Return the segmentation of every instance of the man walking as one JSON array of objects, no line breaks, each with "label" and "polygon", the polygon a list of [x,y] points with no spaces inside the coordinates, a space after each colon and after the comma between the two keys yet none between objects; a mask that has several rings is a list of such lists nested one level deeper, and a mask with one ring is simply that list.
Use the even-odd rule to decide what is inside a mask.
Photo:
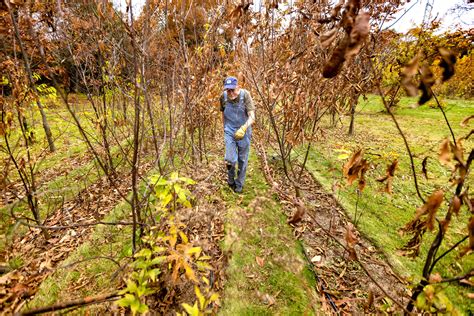
[{"label": "man walking", "polygon": [[[244,185],[252,132],[251,126],[255,119],[255,108],[250,93],[246,90],[239,87],[237,78],[233,77],[227,77],[224,82],[224,91],[220,99],[221,109],[223,118],[225,146],[225,159],[228,172],[228,184],[236,193],[241,193]],[[238,172],[236,177],[236,163],[238,163]]]}]

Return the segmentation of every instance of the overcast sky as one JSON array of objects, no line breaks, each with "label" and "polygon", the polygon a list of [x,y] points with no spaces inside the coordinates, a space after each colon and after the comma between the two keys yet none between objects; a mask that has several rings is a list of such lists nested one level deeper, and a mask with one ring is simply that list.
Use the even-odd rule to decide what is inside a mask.
[{"label": "overcast sky", "polygon": [[[404,32],[416,25],[420,25],[423,21],[425,10],[427,3],[432,4],[431,17],[433,18],[436,16],[442,20],[442,29],[452,29],[458,26],[464,28],[470,28],[474,27],[474,4],[469,5],[472,9],[469,11],[464,11],[462,14],[450,12],[457,4],[462,4],[466,5],[467,0],[420,0],[416,1],[412,0],[411,2],[406,4],[401,12],[396,15],[396,18],[400,17],[407,10],[409,11],[402,17],[393,26],[394,29],[400,32]],[[390,23],[387,23],[387,27],[395,21],[395,20]]]},{"label": "overcast sky", "polygon": [[[400,13],[396,15],[396,18],[401,18],[394,24],[395,20],[386,23],[384,27],[390,26],[393,24],[392,28],[399,32],[404,32],[413,26],[422,24],[425,14],[425,10],[427,3],[432,4],[431,16],[432,18],[436,16],[442,20],[442,26],[443,30],[453,29],[458,26],[465,28],[470,28],[474,27],[474,4],[470,4],[471,10],[460,15],[449,11],[458,4],[466,4],[467,0],[412,0],[405,5]],[[135,16],[140,12],[145,0],[132,0]],[[126,6],[126,0],[113,0],[114,5],[118,8],[125,11]],[[261,0],[254,0],[254,6],[256,7]],[[401,17],[403,13],[408,10],[407,13]]]}]

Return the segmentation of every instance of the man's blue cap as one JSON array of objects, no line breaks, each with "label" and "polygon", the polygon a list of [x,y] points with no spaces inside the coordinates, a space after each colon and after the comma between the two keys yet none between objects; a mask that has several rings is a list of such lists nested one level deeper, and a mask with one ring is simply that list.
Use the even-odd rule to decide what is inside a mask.
[{"label": "man's blue cap", "polygon": [[233,77],[229,77],[225,79],[224,84],[224,89],[235,89],[237,86],[238,82],[237,78]]}]

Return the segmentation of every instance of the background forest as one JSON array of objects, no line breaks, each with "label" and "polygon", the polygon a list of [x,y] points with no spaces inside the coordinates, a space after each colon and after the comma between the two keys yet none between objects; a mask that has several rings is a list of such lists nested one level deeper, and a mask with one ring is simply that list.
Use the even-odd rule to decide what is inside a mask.
[{"label": "background forest", "polygon": [[[398,22],[394,17],[408,1],[389,0],[291,1],[236,1],[146,0],[140,10],[129,0],[122,12],[110,1],[65,1],[1,0],[0,5],[0,162],[0,310],[6,314],[35,314],[59,312],[105,314],[141,313],[175,315],[412,314],[421,313],[471,315],[474,308],[474,217],[471,168],[473,153],[474,83],[473,52],[474,30],[467,28],[445,29],[427,6],[422,24],[401,34],[388,27]],[[224,144],[219,101],[226,76],[237,76],[242,87],[249,90],[257,107],[247,183],[243,194],[236,194],[225,184]],[[469,0],[456,10],[464,12],[474,9]]]}]

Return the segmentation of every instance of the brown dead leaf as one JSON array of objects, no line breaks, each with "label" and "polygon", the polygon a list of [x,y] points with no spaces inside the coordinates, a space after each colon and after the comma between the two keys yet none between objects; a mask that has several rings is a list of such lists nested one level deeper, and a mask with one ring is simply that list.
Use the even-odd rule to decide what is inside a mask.
[{"label": "brown dead leaf", "polygon": [[441,62],[439,64],[441,68],[443,68],[442,80],[443,82],[449,79],[454,75],[455,71],[456,56],[449,50],[441,47],[440,49],[439,47],[439,52],[442,58]]},{"label": "brown dead leaf", "polygon": [[373,306],[374,300],[374,294],[372,290],[370,288],[368,295],[367,301],[365,305],[365,309],[368,310]]},{"label": "brown dead leaf", "polygon": [[427,178],[428,180],[427,167],[428,156],[427,156],[423,159],[422,164],[422,172],[424,175],[426,180]]},{"label": "brown dead leaf", "polygon": [[417,72],[418,68],[419,54],[417,54],[404,68],[401,74],[401,78],[402,78],[401,82],[406,91],[408,95],[413,97],[418,95],[418,91],[416,86],[413,82],[413,79]]},{"label": "brown dead leaf", "polygon": [[322,74],[324,78],[332,78],[336,76],[340,71],[346,59],[345,56],[345,52],[349,44],[349,38],[347,33],[339,42],[336,48],[333,52],[329,60],[325,63]]},{"label": "brown dead leaf", "polygon": [[435,216],[437,211],[441,204],[443,200],[444,194],[443,190],[437,190],[429,197],[427,202],[421,207],[417,209],[417,212],[414,220],[418,220],[422,215],[427,214],[428,214],[428,217],[426,221],[426,226],[429,230],[433,230],[434,226]]},{"label": "brown dead leaf", "polygon": [[366,12],[363,12],[358,14],[356,18],[349,37],[350,39],[349,44],[346,49],[345,54],[345,58],[348,59],[358,54],[363,44],[367,38],[370,30],[370,23],[369,25],[370,18],[370,14]]},{"label": "brown dead leaf", "polygon": [[11,290],[15,295],[17,297],[18,297],[22,298],[31,296],[30,291],[30,290],[27,285],[25,285],[21,283],[17,283]]},{"label": "brown dead leaf", "polygon": [[464,165],[464,152],[461,139],[458,139],[455,145],[451,144],[451,147],[454,158],[457,161],[462,165]]},{"label": "brown dead leaf", "polygon": [[436,274],[431,274],[429,277],[429,283],[438,283],[442,281],[442,278],[440,274],[438,273],[434,273]]},{"label": "brown dead leaf", "polygon": [[474,115],[469,115],[471,116],[466,117],[461,121],[460,126],[463,127],[467,127],[468,124],[470,120],[474,118]]},{"label": "brown dead leaf", "polygon": [[270,307],[271,306],[275,304],[276,302],[275,298],[272,296],[268,294],[265,294],[262,299],[262,301]]},{"label": "brown dead leaf", "polygon": [[47,258],[46,260],[40,263],[39,270],[40,273],[46,270],[51,270],[53,269],[52,265],[51,258]]},{"label": "brown dead leaf", "polygon": [[387,193],[391,194],[392,192],[392,185],[394,174],[395,171],[398,165],[398,160],[396,159],[389,165],[387,165],[386,174],[385,176],[377,179],[375,180],[382,183],[386,181],[387,181],[384,190]]},{"label": "brown dead leaf", "polygon": [[468,226],[469,239],[469,243],[468,247],[464,253],[463,254],[467,253],[470,250],[474,250],[474,216],[471,216]]},{"label": "brown dead leaf", "polygon": [[445,139],[441,144],[440,146],[439,155],[439,160],[441,164],[445,165],[449,165],[451,160],[451,145],[449,139]]},{"label": "brown dead leaf", "polygon": [[466,296],[470,299],[474,299],[474,293],[470,293],[466,294]]},{"label": "brown dead leaf", "polygon": [[451,206],[452,208],[453,213],[456,213],[454,214],[459,215],[459,211],[461,206],[461,200],[456,194],[453,198]]},{"label": "brown dead leaf", "polygon": [[263,267],[265,263],[265,260],[262,258],[258,256],[256,256],[255,259],[257,263],[260,267]]},{"label": "brown dead leaf", "polygon": [[295,202],[296,206],[296,210],[292,216],[290,220],[288,220],[288,224],[290,224],[294,225],[301,221],[302,220],[306,210],[305,207],[304,203],[300,200],[298,198]]},{"label": "brown dead leaf", "polygon": [[464,279],[460,280],[460,283],[465,284],[469,286],[474,287],[474,282],[468,279]]},{"label": "brown dead leaf", "polygon": [[434,76],[429,66],[427,65],[423,65],[421,69],[421,81],[419,87],[419,88],[422,92],[422,94],[418,102],[419,105],[423,105],[431,99],[433,95],[431,87],[435,84],[435,80]]},{"label": "brown dead leaf", "polygon": [[325,33],[320,36],[320,39],[322,47],[325,48],[329,47],[336,37],[337,35],[337,29],[336,27],[332,29]]},{"label": "brown dead leaf", "polygon": [[347,183],[350,185],[358,178],[360,173],[362,179],[367,169],[368,171],[368,166],[367,162],[363,157],[363,153],[362,148],[355,153],[351,157],[345,164],[343,167],[343,173],[347,180]]},{"label": "brown dead leaf", "polygon": [[349,222],[346,227],[346,230],[345,239],[349,254],[349,258],[353,260],[357,260],[357,255],[354,247],[357,244],[358,240],[353,224]]}]

